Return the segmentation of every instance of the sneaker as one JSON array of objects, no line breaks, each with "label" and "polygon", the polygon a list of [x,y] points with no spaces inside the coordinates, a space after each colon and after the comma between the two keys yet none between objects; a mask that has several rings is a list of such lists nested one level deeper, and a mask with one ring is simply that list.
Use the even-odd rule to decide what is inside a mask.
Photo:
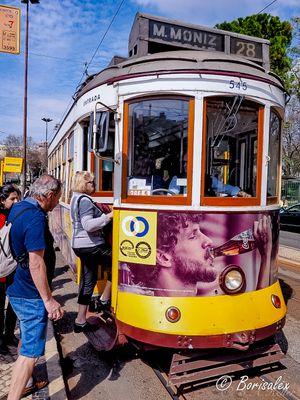
[{"label": "sneaker", "polygon": [[6,345],[9,346],[18,347],[19,340],[18,339],[15,335],[4,335],[4,340]]},{"label": "sneaker", "polygon": [[98,329],[98,326],[96,325],[88,324],[90,323],[86,322],[83,324],[79,324],[75,322],[74,325],[74,333],[79,333],[83,332],[84,333],[88,332],[92,332]]}]

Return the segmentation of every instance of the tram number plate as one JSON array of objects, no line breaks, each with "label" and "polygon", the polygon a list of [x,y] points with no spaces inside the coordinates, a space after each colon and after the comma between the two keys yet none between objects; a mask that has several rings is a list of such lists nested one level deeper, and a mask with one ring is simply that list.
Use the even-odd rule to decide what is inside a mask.
[{"label": "tram number plate", "polygon": [[246,91],[248,87],[247,82],[240,80],[238,81],[230,80],[229,84],[229,88],[231,89],[235,89],[242,90]]}]

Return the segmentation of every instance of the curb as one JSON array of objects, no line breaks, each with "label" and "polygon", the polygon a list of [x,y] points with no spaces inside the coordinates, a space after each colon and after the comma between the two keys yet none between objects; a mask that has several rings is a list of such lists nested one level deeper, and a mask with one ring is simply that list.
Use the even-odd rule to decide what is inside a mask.
[{"label": "curb", "polygon": [[47,368],[47,372],[49,383],[48,387],[49,397],[52,400],[66,400],[67,398],[60,360],[56,339],[54,333],[53,323],[50,320],[48,324],[46,346],[45,353],[45,357]]},{"label": "curb", "polygon": [[293,248],[285,245],[279,245],[279,250],[277,262],[278,266],[282,265],[283,266],[289,267],[297,270],[300,271],[300,249]]},{"label": "curb", "polygon": [[277,262],[278,265],[280,265],[292,268],[296,270],[300,271],[300,262],[296,261],[294,261],[290,259],[280,256],[279,255]]}]

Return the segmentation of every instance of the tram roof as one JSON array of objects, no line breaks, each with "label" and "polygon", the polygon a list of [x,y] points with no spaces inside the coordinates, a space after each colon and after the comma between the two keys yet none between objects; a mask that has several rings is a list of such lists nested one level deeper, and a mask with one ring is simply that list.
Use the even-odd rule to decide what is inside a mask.
[{"label": "tram roof", "polygon": [[236,56],[223,54],[218,52],[187,50],[179,50],[153,54],[137,58],[131,58],[116,65],[110,66],[95,74],[87,78],[75,95],[77,99],[89,91],[99,86],[136,77],[161,74],[182,73],[225,74],[245,76],[255,79],[266,80],[283,89],[283,84],[279,77],[270,71],[266,71],[263,67],[247,59]]}]

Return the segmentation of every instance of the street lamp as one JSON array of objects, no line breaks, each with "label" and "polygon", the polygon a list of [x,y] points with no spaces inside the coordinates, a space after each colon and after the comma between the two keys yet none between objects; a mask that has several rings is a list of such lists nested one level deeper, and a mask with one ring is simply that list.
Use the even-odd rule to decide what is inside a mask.
[{"label": "street lamp", "polygon": [[46,161],[48,157],[48,123],[54,120],[50,119],[51,118],[44,118],[46,117],[42,118],[42,122],[43,120],[46,124],[46,131],[45,140],[46,138],[45,142],[46,156]]},{"label": "street lamp", "polygon": [[22,189],[23,197],[26,189],[26,167],[27,161],[26,157],[27,137],[27,93],[28,71],[28,45],[29,39],[28,41],[29,19],[29,1],[32,4],[38,4],[40,0],[22,0],[20,2],[26,4],[26,21],[25,44],[25,62],[24,85],[24,107],[23,130],[23,165],[22,169],[23,181]]}]

